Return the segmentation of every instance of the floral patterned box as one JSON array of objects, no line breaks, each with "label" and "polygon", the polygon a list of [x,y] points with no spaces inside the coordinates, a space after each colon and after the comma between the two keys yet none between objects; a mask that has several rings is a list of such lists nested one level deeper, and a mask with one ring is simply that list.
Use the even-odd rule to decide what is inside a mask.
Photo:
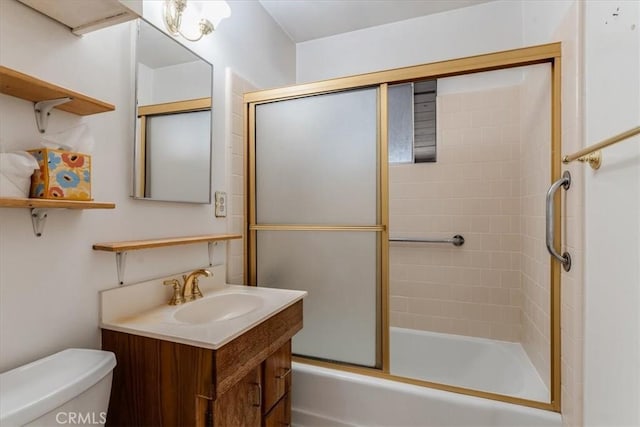
[{"label": "floral patterned box", "polygon": [[91,200],[91,156],[84,154],[54,149],[42,148],[44,149],[27,150],[36,158],[41,170],[36,170],[31,179],[30,198],[81,200]]}]

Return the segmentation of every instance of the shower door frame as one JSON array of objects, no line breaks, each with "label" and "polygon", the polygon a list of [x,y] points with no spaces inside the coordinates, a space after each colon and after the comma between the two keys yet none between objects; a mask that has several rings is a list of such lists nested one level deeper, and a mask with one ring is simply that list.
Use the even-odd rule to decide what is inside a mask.
[{"label": "shower door frame", "polygon": [[[561,278],[560,263],[551,260],[550,268],[550,402],[543,402],[449,385],[396,376],[390,373],[389,328],[389,248],[388,236],[389,214],[387,108],[387,95],[388,85],[427,79],[443,78],[541,64],[550,64],[551,80],[551,183],[560,178],[561,170],[561,42],[546,44],[490,53],[358,75],[253,92],[244,94],[245,158],[247,197],[245,203],[246,234],[245,245],[245,277],[250,285],[257,285],[257,266],[256,239],[258,230],[317,231],[377,231],[380,235],[381,324],[380,369],[354,366],[296,356],[296,361],[422,386],[558,412],[561,410],[561,397],[560,282]],[[287,225],[261,225],[256,223],[256,208],[255,109],[259,104],[338,92],[366,87],[378,87],[379,137],[378,152],[379,190],[379,224],[368,226],[328,226],[291,224]],[[556,193],[555,200],[557,208],[553,220],[555,224],[554,246],[559,247],[562,233],[560,195]]]}]

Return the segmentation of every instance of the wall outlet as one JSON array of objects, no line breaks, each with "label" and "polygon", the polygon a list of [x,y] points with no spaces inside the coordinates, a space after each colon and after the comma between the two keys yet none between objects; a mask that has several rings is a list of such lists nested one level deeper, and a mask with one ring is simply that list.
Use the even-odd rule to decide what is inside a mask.
[{"label": "wall outlet", "polygon": [[215,194],[215,217],[226,217],[227,207],[227,201],[226,192],[216,191]]}]

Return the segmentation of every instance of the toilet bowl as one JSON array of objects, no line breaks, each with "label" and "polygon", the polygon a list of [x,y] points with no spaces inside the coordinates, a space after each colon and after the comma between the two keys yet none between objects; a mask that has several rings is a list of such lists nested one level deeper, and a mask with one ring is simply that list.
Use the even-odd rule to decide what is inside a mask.
[{"label": "toilet bowl", "polygon": [[105,424],[111,387],[112,372],[117,362],[113,353],[98,350],[82,349],[68,349],[31,363],[0,374],[0,427],[29,426],[87,425],[96,426]]}]

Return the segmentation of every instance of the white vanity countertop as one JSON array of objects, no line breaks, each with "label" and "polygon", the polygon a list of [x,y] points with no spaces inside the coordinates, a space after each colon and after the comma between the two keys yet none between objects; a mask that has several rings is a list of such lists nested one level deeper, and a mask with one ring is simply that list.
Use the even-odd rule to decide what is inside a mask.
[{"label": "white vanity countertop", "polygon": [[[307,295],[307,291],[289,290],[259,287],[221,284],[212,279],[202,278],[200,282],[200,288],[204,294],[204,298],[174,306],[166,304],[173,291],[167,292],[171,286],[163,287],[162,280],[153,281],[101,291],[101,317],[100,328],[211,349],[217,349],[257,325],[302,299]],[[260,306],[245,314],[229,319],[196,324],[180,322],[174,318],[176,312],[189,306],[226,294],[245,294],[259,297],[262,302]],[[214,270],[214,278],[217,276]]]}]

